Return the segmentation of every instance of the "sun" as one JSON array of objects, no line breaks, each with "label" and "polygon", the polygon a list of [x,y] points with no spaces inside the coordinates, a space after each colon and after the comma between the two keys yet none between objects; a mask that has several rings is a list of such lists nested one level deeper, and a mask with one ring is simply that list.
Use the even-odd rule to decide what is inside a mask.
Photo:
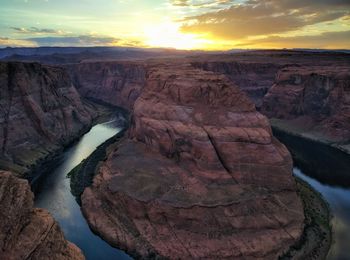
[{"label": "sun", "polygon": [[145,44],[152,47],[163,47],[181,49],[187,50],[198,49],[202,48],[209,40],[199,39],[198,35],[192,34],[185,34],[180,32],[179,25],[175,23],[165,23],[147,28],[144,30],[145,38]]}]

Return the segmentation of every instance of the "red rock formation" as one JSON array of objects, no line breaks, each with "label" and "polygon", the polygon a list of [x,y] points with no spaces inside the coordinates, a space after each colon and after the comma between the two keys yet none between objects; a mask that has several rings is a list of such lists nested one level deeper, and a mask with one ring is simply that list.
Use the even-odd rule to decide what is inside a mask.
[{"label": "red rock formation", "polygon": [[0,65],[0,82],[1,88],[0,105],[0,120],[1,124],[0,131],[0,164],[3,169],[11,169],[18,173],[22,173],[27,172],[42,159],[46,158],[51,154],[60,149],[66,144],[78,137],[85,130],[91,125],[93,116],[96,112],[81,100],[68,75],[63,69],[45,66],[35,63],[2,62]]},{"label": "red rock formation", "polygon": [[311,67],[299,66],[285,68],[279,72],[276,78],[276,82],[265,97],[263,103],[262,112],[271,118],[276,118],[285,120],[296,128],[300,128],[303,131],[323,135],[332,140],[339,141],[350,141],[350,71],[348,66],[344,67],[339,66],[331,67]]},{"label": "red rock formation", "polygon": [[55,220],[46,210],[33,208],[33,195],[27,181],[15,177],[9,172],[0,171],[0,204],[1,208],[0,215],[0,259],[55,259],[59,260],[64,259],[84,259],[80,249],[73,244],[65,240],[64,236]]},{"label": "red rock formation", "polygon": [[193,62],[192,65],[199,68],[217,73],[226,75],[229,79],[243,91],[247,94],[249,98],[253,101],[258,108],[260,108],[262,103],[262,99],[272,85],[274,81],[276,73],[283,66],[281,65],[267,62],[263,63],[257,63],[253,61],[222,61],[218,61],[200,62]]},{"label": "red rock formation", "polygon": [[291,66],[301,66],[312,67],[316,65],[325,67],[344,66],[349,66],[349,54],[332,52],[313,52],[282,50],[272,50],[270,51],[251,51],[232,54],[211,55],[191,57],[192,64],[196,67],[215,72],[215,73],[224,74],[253,100],[259,110],[261,106],[263,97],[272,86],[274,82],[276,74],[280,69]]},{"label": "red rock formation", "polygon": [[138,256],[147,257],[159,256],[174,259],[179,258],[275,258],[290,247],[301,235],[304,217],[301,203],[295,191],[295,185],[291,174],[292,164],[290,155],[284,146],[272,136],[268,120],[256,111],[253,105],[242,92],[225,77],[193,68],[187,64],[167,65],[160,64],[149,69],[146,86],[135,104],[132,125],[129,136],[119,144],[110,149],[108,158],[100,168],[92,186],[86,189],[82,196],[82,209],[91,227],[110,243]]},{"label": "red rock formation", "polygon": [[133,62],[88,62],[70,66],[68,68],[77,87],[82,96],[95,99],[113,105],[120,106],[126,109],[130,109],[137,98],[140,94],[144,84],[145,74],[145,68],[141,63]]}]

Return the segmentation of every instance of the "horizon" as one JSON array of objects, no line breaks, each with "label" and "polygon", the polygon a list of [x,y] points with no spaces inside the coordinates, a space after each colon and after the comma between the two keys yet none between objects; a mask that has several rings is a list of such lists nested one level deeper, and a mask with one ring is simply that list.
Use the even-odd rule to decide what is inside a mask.
[{"label": "horizon", "polygon": [[86,46],[59,46],[54,45],[50,46],[0,46],[0,50],[9,49],[28,49],[51,48],[58,48],[67,49],[71,48],[84,49],[108,48],[113,49],[113,48],[117,49],[136,50],[145,50],[168,51],[173,51],[196,52],[206,52],[210,53],[211,52],[216,53],[223,52],[221,53],[233,52],[237,51],[238,52],[263,51],[306,51],[304,52],[311,51],[315,51],[315,52],[319,51],[323,52],[324,51],[350,51],[350,48],[291,48],[236,48],[224,50],[220,50],[190,49],[179,49],[171,47],[157,47],[147,46],[143,47],[131,46],[117,46],[119,45],[111,46],[106,45]]},{"label": "horizon", "polygon": [[91,0],[80,0],[72,2],[65,0],[58,1],[50,0],[4,0],[0,8],[2,15],[0,19],[0,48],[13,47],[117,47],[158,48],[205,51],[289,49],[312,49],[329,50],[350,49],[350,2],[345,0],[299,1],[285,0],[281,1],[273,0],[262,1],[254,0],[157,0],[151,1],[129,0],[103,0],[98,2]]}]

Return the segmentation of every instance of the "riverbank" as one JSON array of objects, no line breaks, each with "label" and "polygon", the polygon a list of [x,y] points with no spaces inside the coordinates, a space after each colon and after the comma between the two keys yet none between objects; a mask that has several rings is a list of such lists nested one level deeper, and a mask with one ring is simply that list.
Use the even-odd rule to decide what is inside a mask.
[{"label": "riverbank", "polygon": [[281,142],[285,144],[292,154],[296,168],[293,172],[312,186],[317,192],[321,193],[323,198],[327,201],[332,212],[332,237],[333,241],[327,259],[348,259],[350,255],[348,248],[350,225],[350,215],[348,211],[350,204],[349,196],[350,190],[350,173],[349,169],[350,161],[350,155],[334,145],[296,134],[293,129],[286,131],[273,124],[273,130],[274,134]]},{"label": "riverbank", "polygon": [[102,122],[104,122],[108,119],[114,114],[118,117],[122,126],[126,124],[126,120],[127,116],[126,112],[121,108],[109,105],[102,104],[91,100],[86,100],[90,105],[94,107],[97,115],[93,120],[91,124],[83,129],[75,136],[71,138],[68,142],[64,144],[60,147],[57,147],[51,151],[46,156],[39,159],[33,165],[30,171],[26,173],[23,177],[28,180],[31,186],[33,192],[36,193],[39,186],[40,188],[42,178],[46,177],[42,173],[51,171],[51,170],[55,169],[58,164],[61,163],[62,156],[64,152],[78,142],[83,135],[90,131],[92,127]]},{"label": "riverbank", "polygon": [[289,251],[279,258],[282,259],[326,259],[328,253],[332,243],[332,229],[330,224],[331,218],[330,209],[327,203],[322,196],[322,195],[315,190],[306,182],[295,175],[298,193],[298,194],[302,200],[304,207],[305,225],[302,237],[297,243],[290,247]]},{"label": "riverbank", "polygon": [[89,132],[85,134],[62,154],[60,161],[55,168],[42,174],[41,184],[35,195],[35,207],[47,209],[59,224],[66,238],[77,245],[83,252],[87,260],[100,259],[131,259],[122,251],[114,248],[93,233],[82,214],[79,204],[76,202],[76,198],[72,195],[70,185],[70,179],[67,178],[67,174],[92,153],[101,144],[121,131],[119,122],[114,115],[105,121],[93,126]]},{"label": "riverbank", "polygon": [[[315,190],[308,184],[297,176],[296,179],[298,194],[302,200],[304,206],[305,222],[304,232],[300,240],[290,248],[291,249],[279,258],[281,259],[325,259],[332,243],[332,230],[330,224],[331,216],[329,207],[322,197],[322,195]],[[108,150],[117,145],[124,134],[124,130],[106,141],[97,148],[89,157],[76,167],[69,173],[71,189],[72,193],[80,204],[80,197],[86,187],[90,186],[99,166],[100,162],[105,160]]]},{"label": "riverbank", "polygon": [[81,196],[85,188],[91,186],[92,182],[97,170],[100,163],[105,160],[108,152],[108,147],[116,143],[123,137],[127,127],[124,128],[124,129],[98,146],[90,156],[84,160],[71,171],[67,175],[70,179],[70,185],[72,194],[74,195],[80,206],[81,200],[80,196]]},{"label": "riverbank", "polygon": [[[296,179],[298,194],[302,200],[304,206],[305,222],[304,232],[300,240],[290,248],[291,249],[279,258],[281,259],[325,259],[332,243],[332,230],[330,224],[331,216],[329,207],[322,197],[322,195],[315,190],[308,184],[297,176]],[[80,196],[86,187],[90,186],[99,164],[105,158],[107,150],[112,148],[111,146],[117,145],[117,143],[124,134],[119,133],[115,136],[114,136],[101,145],[85,160],[71,171],[69,175],[71,179],[71,189],[73,194],[80,203]]]},{"label": "riverbank", "polygon": [[315,178],[321,182],[342,187],[350,187],[350,173],[349,169],[350,161],[350,154],[343,150],[331,144],[324,141],[302,135],[293,131],[272,123],[273,134],[283,143],[284,143],[292,154],[295,166],[303,169],[306,174]]},{"label": "riverbank", "polygon": [[273,130],[280,131],[287,133],[290,135],[292,135],[314,143],[321,144],[326,146],[331,147],[347,154],[350,155],[350,140],[342,142],[323,135],[323,134],[312,131],[308,131],[301,126],[297,126],[288,122],[287,120],[282,120],[273,118],[270,119],[270,123],[273,129]]}]

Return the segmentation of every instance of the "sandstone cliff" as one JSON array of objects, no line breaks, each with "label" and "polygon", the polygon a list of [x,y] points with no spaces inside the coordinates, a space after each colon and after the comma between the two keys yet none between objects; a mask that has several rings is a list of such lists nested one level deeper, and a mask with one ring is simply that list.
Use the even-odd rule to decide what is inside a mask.
[{"label": "sandstone cliff", "polygon": [[22,175],[30,170],[44,159],[60,149],[65,145],[81,135],[81,132],[85,130],[91,125],[93,116],[96,112],[87,104],[81,100],[68,75],[63,69],[59,68],[44,66],[36,63],[0,62],[0,84],[1,88],[0,103],[0,165],[2,168],[12,170]]},{"label": "sandstone cliff", "polygon": [[321,142],[330,143],[345,151],[350,153],[349,134],[349,85],[350,55],[345,53],[325,52],[283,51],[254,51],[229,55],[210,55],[191,58],[193,65],[199,68],[228,76],[243,91],[253,100],[257,108],[271,119],[273,126],[285,131]]},{"label": "sandstone cliff", "polygon": [[157,64],[151,66],[147,73],[146,85],[134,106],[132,124],[128,138],[109,148],[109,156],[99,169],[92,186],[86,189],[82,196],[82,209],[91,227],[111,244],[122,248],[134,255],[143,257],[190,258],[240,258],[262,258],[275,259],[299,239],[302,232],[304,216],[301,203],[296,193],[294,181],[291,174],[292,161],[288,150],[272,136],[268,120],[256,111],[253,103],[234,85],[226,77],[191,67],[189,64]]},{"label": "sandstone cliff", "polygon": [[130,109],[137,98],[140,94],[144,84],[145,76],[145,69],[143,63],[131,62],[88,62],[69,66],[67,67],[76,86],[81,95],[85,97],[90,98],[110,104],[122,107],[126,109]]},{"label": "sandstone cliff", "polygon": [[217,73],[226,75],[229,79],[243,91],[247,94],[250,99],[254,102],[257,108],[261,107],[263,98],[273,83],[277,72],[283,66],[281,65],[267,62],[263,63],[257,63],[253,61],[222,61],[218,61],[200,62],[193,62],[192,65],[199,68]]},{"label": "sandstone cliff", "polygon": [[277,76],[275,82],[263,100],[262,112],[271,118],[281,119],[281,122],[292,126],[290,130],[308,135],[319,136],[320,139],[326,139],[332,141],[345,143],[350,141],[350,75],[349,66],[335,66],[331,67],[309,66],[296,66],[282,69]]},{"label": "sandstone cliff", "polygon": [[33,208],[33,195],[27,181],[14,177],[12,173],[8,172],[0,171],[0,203],[1,207],[0,216],[0,259],[14,260],[21,259],[54,259],[60,260],[65,259],[69,260],[74,259],[85,259],[79,248],[66,240],[57,223],[47,211],[42,209]]}]

